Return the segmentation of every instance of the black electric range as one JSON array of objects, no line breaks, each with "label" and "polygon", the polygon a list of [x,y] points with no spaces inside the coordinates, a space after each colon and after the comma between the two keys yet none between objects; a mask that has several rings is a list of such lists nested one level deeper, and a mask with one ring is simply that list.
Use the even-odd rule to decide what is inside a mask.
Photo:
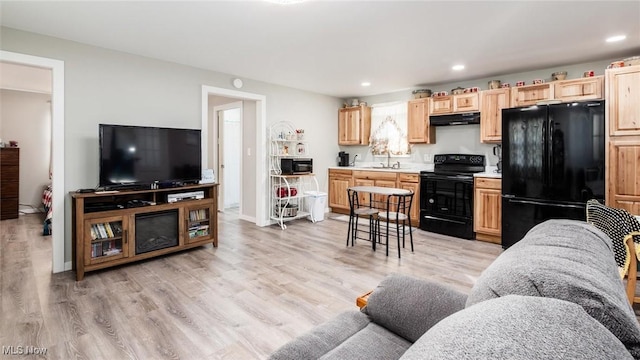
[{"label": "black electric range", "polygon": [[485,155],[457,154],[440,154],[434,156],[434,171],[421,171],[420,176],[420,229],[428,231],[468,239],[474,239],[473,224],[473,174],[485,171]]}]

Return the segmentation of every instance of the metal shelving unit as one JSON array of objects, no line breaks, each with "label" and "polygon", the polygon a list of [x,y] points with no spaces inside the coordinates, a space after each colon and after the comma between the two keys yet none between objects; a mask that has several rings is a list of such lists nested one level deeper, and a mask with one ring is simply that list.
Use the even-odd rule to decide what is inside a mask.
[{"label": "metal shelving unit", "polygon": [[278,122],[270,127],[269,135],[270,187],[270,218],[278,223],[283,230],[287,227],[285,222],[311,216],[307,209],[309,198],[307,191],[319,191],[319,186],[315,174],[297,174],[291,175],[283,174],[280,166],[282,158],[294,158],[309,157],[308,145],[304,138],[304,133],[296,130],[292,124],[287,122]]}]

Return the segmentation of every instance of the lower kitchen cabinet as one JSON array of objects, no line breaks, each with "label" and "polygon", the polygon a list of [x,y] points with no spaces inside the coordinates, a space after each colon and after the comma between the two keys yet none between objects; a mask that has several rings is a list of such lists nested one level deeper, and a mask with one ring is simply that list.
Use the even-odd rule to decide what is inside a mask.
[{"label": "lower kitchen cabinet", "polygon": [[417,227],[419,226],[420,212],[420,191],[419,174],[399,173],[398,176],[398,186],[399,188],[413,191],[414,193],[413,201],[410,210],[411,222],[413,226]]},{"label": "lower kitchen cabinet", "polygon": [[349,201],[347,191],[349,187],[353,186],[352,172],[351,170],[329,169],[329,206],[332,212],[341,213],[349,213]]},{"label": "lower kitchen cabinet", "polygon": [[474,183],[474,230],[476,233],[476,239],[494,243],[501,244],[501,186],[501,179],[497,178],[490,178],[476,177]]},{"label": "lower kitchen cabinet", "polygon": [[621,208],[626,210],[635,215],[640,215],[640,178],[638,175],[640,172],[640,136],[622,136],[620,137],[611,137],[609,141],[609,147],[607,183],[607,204],[612,207]]}]

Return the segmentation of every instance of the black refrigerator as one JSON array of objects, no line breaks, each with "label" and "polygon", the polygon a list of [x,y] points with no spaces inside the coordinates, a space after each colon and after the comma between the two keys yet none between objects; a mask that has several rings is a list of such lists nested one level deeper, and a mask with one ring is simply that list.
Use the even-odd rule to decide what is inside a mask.
[{"label": "black refrigerator", "polygon": [[502,246],[506,249],[521,239],[535,225],[549,219],[567,219],[586,220],[585,202],[593,198],[603,200],[605,192],[605,133],[604,100],[601,100],[504,109],[502,113],[502,156]]}]

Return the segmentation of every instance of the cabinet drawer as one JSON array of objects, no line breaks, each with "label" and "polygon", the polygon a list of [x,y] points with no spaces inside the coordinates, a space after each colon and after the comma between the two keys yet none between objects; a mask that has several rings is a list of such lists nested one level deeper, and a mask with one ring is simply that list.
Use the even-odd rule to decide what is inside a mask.
[{"label": "cabinet drawer", "polygon": [[329,177],[344,178],[346,177],[351,178],[352,176],[352,170],[333,169],[329,169]]},{"label": "cabinet drawer", "polygon": [[488,178],[476,177],[475,180],[476,187],[480,188],[489,189],[501,189],[501,179],[497,178]]},{"label": "cabinet drawer", "polygon": [[0,180],[4,185],[4,183],[13,182],[18,182],[19,180],[19,168],[17,165],[13,166],[13,165],[10,166],[3,164],[0,171]]},{"label": "cabinet drawer", "polygon": [[17,181],[13,182],[6,182],[2,181],[0,184],[0,198],[4,199],[10,197],[16,197],[18,196],[19,188],[19,184]]},{"label": "cabinet drawer", "polygon": [[353,171],[353,179],[382,180],[396,181],[397,175],[395,172],[373,171]]},{"label": "cabinet drawer", "polygon": [[0,150],[0,165],[4,166],[9,165],[15,165],[15,166],[19,165],[19,148],[3,148],[1,149]]},{"label": "cabinet drawer", "polygon": [[479,97],[478,93],[470,93],[472,94],[454,95],[454,112],[477,111],[479,110]]},{"label": "cabinet drawer", "polygon": [[417,174],[399,173],[398,176],[398,181],[401,182],[410,182],[415,183],[419,182],[419,175]]}]

